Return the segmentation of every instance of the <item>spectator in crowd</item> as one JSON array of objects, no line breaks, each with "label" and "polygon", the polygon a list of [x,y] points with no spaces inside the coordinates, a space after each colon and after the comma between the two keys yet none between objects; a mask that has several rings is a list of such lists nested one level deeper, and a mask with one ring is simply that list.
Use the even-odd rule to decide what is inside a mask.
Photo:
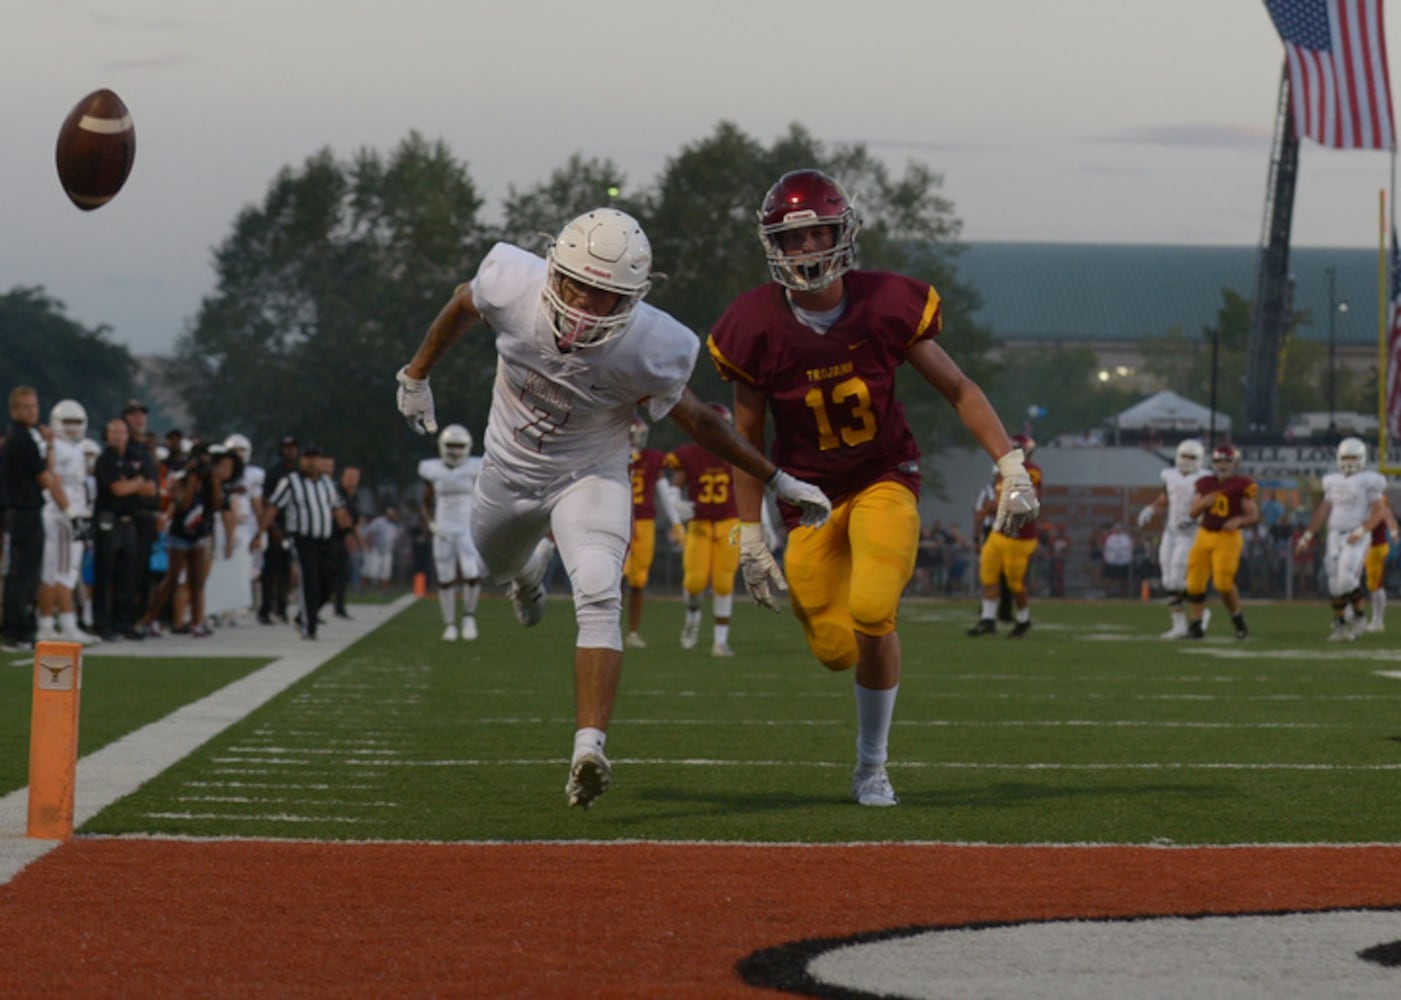
[{"label": "spectator in crowd", "polygon": [[401,531],[397,506],[389,505],[364,528],[365,549],[361,575],[366,587],[376,589],[382,594],[387,592],[393,575],[394,555]]},{"label": "spectator in crowd", "polygon": [[[151,568],[151,554],[158,537],[158,517],[160,510],[159,490],[151,495],[138,494],[135,522],[138,550],[138,570],[134,608],[138,617],[144,613],[158,576]],[[138,399],[129,399],[123,408],[122,418],[128,424],[131,446],[139,449],[151,464],[150,468],[155,469],[155,443],[149,429],[149,412],[147,406]]]},{"label": "spectator in crowd", "polygon": [[1102,554],[1103,566],[1102,574],[1107,596],[1121,598],[1129,596],[1131,568],[1134,555],[1134,540],[1121,522],[1114,522],[1104,537],[1102,544]]},{"label": "spectator in crowd", "polygon": [[[291,543],[286,531],[284,514],[279,509],[263,530],[267,533],[266,544],[253,550],[262,552],[261,596],[257,620],[264,625],[272,625],[274,616],[281,622],[286,622],[292,571]],[[265,508],[272,493],[286,476],[297,470],[299,465],[299,443],[294,435],[285,435],[279,445],[279,464],[266,471],[263,487],[263,503]]]},{"label": "spectator in crowd", "polygon": [[[247,553],[263,509],[263,490],[266,474],[262,467],[251,463],[253,452],[251,441],[242,433],[234,433],[225,438],[224,447],[241,461],[241,475],[228,485],[227,491],[235,522],[234,547],[237,553]],[[260,585],[264,551],[250,553],[249,564],[250,586],[255,603],[261,599],[257,592]],[[250,613],[256,611],[255,605],[245,609]]]},{"label": "spectator in crowd", "polygon": [[360,521],[361,517],[358,506],[361,471],[357,466],[346,466],[341,472],[337,484],[343,509],[347,512],[344,526],[338,521],[333,532],[334,570],[335,581],[332,595],[333,611],[337,618],[351,619],[347,607],[347,590],[353,586],[357,589],[361,555]]},{"label": "spectator in crowd", "polygon": [[1066,523],[1054,524],[1051,535],[1050,544],[1051,555],[1050,562],[1050,592],[1052,597],[1066,597],[1066,569],[1072,546]]},{"label": "spectator in crowd", "polygon": [[104,640],[114,640],[120,635],[135,639],[144,638],[144,633],[135,629],[137,581],[144,568],[136,528],[136,520],[144,501],[156,498],[157,474],[153,459],[131,441],[130,425],[123,419],[117,418],[107,423],[105,445],[95,464],[96,499],[94,505],[95,531],[94,555],[93,623],[95,629]]},{"label": "spectator in crowd", "polygon": [[9,395],[10,424],[0,457],[8,551],[4,580],[3,607],[3,650],[9,653],[31,649],[37,633],[36,605],[41,578],[44,547],[43,507],[45,490],[49,490],[62,511],[71,508],[62,482],[52,473],[50,444],[55,436],[51,428],[40,425],[38,393],[32,387],[16,386]]}]

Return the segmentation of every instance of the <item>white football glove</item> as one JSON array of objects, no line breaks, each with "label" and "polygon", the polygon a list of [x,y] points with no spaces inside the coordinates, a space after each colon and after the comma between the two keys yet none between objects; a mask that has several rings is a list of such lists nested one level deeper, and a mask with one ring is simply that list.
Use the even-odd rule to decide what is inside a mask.
[{"label": "white football glove", "polygon": [[1346,544],[1353,545],[1359,544],[1369,534],[1360,526],[1350,531],[1346,538]]},{"label": "white football glove", "polygon": [[1006,535],[1014,535],[1024,526],[1034,520],[1039,511],[1039,503],[1034,486],[1025,468],[1025,458],[1022,449],[1016,448],[997,460],[997,466],[1002,478],[1002,483],[993,530]]},{"label": "white football glove", "polygon": [[1155,510],[1154,506],[1150,504],[1144,507],[1140,512],[1138,516],[1137,521],[1139,527],[1144,527],[1152,520]]},{"label": "white football glove", "polygon": [[767,481],[766,487],[772,490],[778,498],[800,508],[800,523],[807,527],[819,527],[826,522],[831,512],[831,503],[822,490],[811,484],[790,475],[780,469]]},{"label": "white football glove", "polygon": [[1297,553],[1302,554],[1308,550],[1314,538],[1313,532],[1307,529],[1300,534],[1295,547]]},{"label": "white football glove", "polygon": [[438,431],[433,398],[428,378],[417,379],[407,375],[405,366],[396,373],[397,386],[396,401],[399,412],[406,418],[410,427],[419,434],[432,434]]},{"label": "white football glove", "polygon": [[771,551],[765,543],[761,523],[745,522],[738,525],[740,548],[740,568],[747,590],[756,602],[775,612],[784,610],[778,595],[787,592],[788,586],[781,570]]}]

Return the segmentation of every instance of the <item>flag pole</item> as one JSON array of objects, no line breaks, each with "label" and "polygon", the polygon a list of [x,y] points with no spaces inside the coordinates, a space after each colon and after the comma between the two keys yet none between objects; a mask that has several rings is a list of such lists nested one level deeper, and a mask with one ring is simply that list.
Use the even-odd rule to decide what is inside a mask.
[{"label": "flag pole", "polygon": [[[1379,223],[1378,290],[1378,415],[1379,419],[1378,462],[1380,468],[1389,465],[1387,404],[1389,379],[1387,333],[1388,298],[1386,264],[1386,189],[1379,189],[1378,196]],[[1396,157],[1393,152],[1393,166]]]}]

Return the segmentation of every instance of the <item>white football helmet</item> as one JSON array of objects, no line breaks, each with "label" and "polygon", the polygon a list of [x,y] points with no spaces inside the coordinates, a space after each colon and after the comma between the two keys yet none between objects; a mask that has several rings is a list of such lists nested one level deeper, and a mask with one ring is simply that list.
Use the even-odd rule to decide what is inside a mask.
[{"label": "white football helmet", "polygon": [[1363,471],[1367,461],[1367,449],[1365,443],[1359,438],[1350,436],[1342,440],[1337,447],[1336,457],[1338,468],[1346,475],[1352,475]]},{"label": "white football helmet", "polygon": [[1180,442],[1177,447],[1175,457],[1176,470],[1185,475],[1189,475],[1200,470],[1205,456],[1204,445],[1197,439],[1188,438]]},{"label": "white football helmet", "polygon": [[245,463],[250,462],[252,452],[251,441],[244,434],[234,433],[228,436],[223,443],[225,449],[239,453]]},{"label": "white football helmet", "polygon": [[74,443],[82,441],[86,435],[88,420],[85,408],[74,399],[62,399],[53,406],[50,416],[50,426],[56,434]]},{"label": "white football helmet", "polygon": [[[547,250],[547,278],[543,292],[554,334],[564,348],[595,347],[612,339],[625,330],[636,306],[651,289],[652,252],[650,242],[637,221],[631,216],[615,209],[599,208],[569,221]],[[566,305],[561,295],[560,285],[565,278],[621,296],[611,313],[600,316]]]},{"label": "white football helmet", "polygon": [[635,417],[630,425],[629,434],[630,443],[634,450],[641,451],[646,445],[649,434],[649,427],[645,420],[640,417]]},{"label": "white football helmet", "polygon": [[439,453],[444,464],[451,468],[461,465],[471,451],[473,440],[471,434],[462,424],[450,424],[441,431],[438,438]]}]

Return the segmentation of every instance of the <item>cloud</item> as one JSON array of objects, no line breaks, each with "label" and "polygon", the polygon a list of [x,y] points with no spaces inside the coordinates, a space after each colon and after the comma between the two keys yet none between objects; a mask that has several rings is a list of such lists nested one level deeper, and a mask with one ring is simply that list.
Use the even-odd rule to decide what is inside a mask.
[{"label": "cloud", "polygon": [[1189,124],[1129,128],[1096,137],[1097,142],[1175,147],[1253,149],[1270,142],[1271,134],[1268,129],[1252,126],[1207,124]]}]

